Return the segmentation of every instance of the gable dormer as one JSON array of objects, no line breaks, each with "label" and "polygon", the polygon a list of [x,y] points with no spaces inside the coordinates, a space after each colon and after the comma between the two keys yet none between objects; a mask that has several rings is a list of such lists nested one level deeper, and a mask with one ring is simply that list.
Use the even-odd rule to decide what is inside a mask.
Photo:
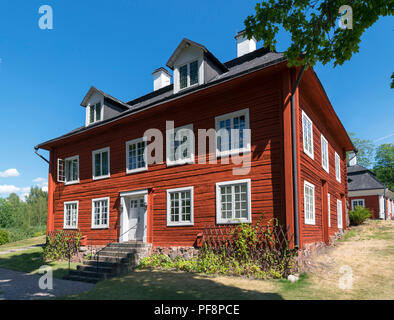
[{"label": "gable dormer", "polygon": [[86,95],[81,104],[81,106],[86,107],[86,114],[85,127],[111,118],[129,109],[128,105],[96,88],[92,86]]},{"label": "gable dormer", "polygon": [[229,70],[205,47],[188,39],[184,38],[178,46],[168,61],[167,66],[175,72],[173,72],[174,80],[174,93],[194,87],[208,82],[219,75]]}]

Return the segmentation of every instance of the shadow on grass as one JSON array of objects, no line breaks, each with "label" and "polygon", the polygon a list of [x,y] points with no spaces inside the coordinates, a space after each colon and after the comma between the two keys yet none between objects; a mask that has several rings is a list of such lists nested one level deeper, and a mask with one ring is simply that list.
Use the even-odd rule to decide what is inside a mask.
[{"label": "shadow on grass", "polygon": [[[51,262],[47,262],[43,260],[42,255],[42,248],[29,249],[31,250],[15,252],[4,255],[0,255],[0,268],[2,268],[29,273],[33,272],[37,272],[41,266],[46,265],[52,267],[53,273],[53,277],[58,278],[62,278],[68,274],[68,262],[57,262],[59,261]],[[72,268],[73,268],[75,264],[72,264]]]},{"label": "shadow on grass", "polygon": [[183,272],[159,271],[147,271],[137,271],[123,277],[104,281],[97,284],[91,291],[66,297],[66,299],[120,299],[143,300],[147,299],[152,300],[225,300],[231,299],[254,300],[279,300],[283,298],[280,295],[275,293],[267,293],[251,290],[242,289],[231,285],[231,280],[229,284],[224,284],[213,280],[214,278],[203,275]]}]

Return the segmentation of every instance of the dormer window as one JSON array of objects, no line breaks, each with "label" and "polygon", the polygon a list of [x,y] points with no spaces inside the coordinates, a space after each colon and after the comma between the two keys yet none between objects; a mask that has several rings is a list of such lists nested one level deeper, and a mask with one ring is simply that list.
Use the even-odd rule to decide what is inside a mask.
[{"label": "dormer window", "polygon": [[198,62],[197,60],[190,63],[184,65],[179,68],[179,73],[180,89],[182,89],[198,84]]},{"label": "dormer window", "polygon": [[102,120],[102,112],[103,110],[101,102],[97,102],[99,103],[91,104],[89,106],[89,124],[91,124]]}]

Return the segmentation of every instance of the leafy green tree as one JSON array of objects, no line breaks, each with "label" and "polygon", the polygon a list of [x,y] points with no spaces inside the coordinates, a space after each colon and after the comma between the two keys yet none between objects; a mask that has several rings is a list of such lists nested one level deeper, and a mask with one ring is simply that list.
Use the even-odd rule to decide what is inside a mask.
[{"label": "leafy green tree", "polygon": [[[394,15],[394,0],[276,0],[268,0],[261,3],[256,3],[255,14],[247,17],[245,21],[246,33],[249,38],[253,36],[258,40],[264,40],[264,46],[275,50],[276,38],[280,26],[291,35],[291,45],[285,52],[289,66],[297,66],[302,65],[313,66],[319,61],[324,65],[332,61],[335,65],[342,65],[345,61],[350,60],[353,54],[358,52],[362,34],[377,21],[380,17]],[[350,5],[352,12],[352,29],[338,27],[337,22],[342,15],[351,12],[347,10],[338,12],[342,5]],[[344,24],[350,27],[350,22],[348,18]],[[392,75],[392,87],[394,87],[394,79]]]},{"label": "leafy green tree", "polygon": [[375,173],[377,178],[382,182],[389,188],[394,191],[394,144],[390,143],[391,144],[382,144],[377,148],[375,158],[375,165],[373,170]]},{"label": "leafy green tree", "polygon": [[369,168],[373,166],[374,148],[375,148],[373,143],[371,140],[361,139],[357,138],[355,134],[356,133],[349,132],[348,134],[353,143],[354,146],[358,149],[357,158],[357,163],[362,166]]},{"label": "leafy green tree", "polygon": [[31,188],[29,194],[26,199],[27,209],[27,214],[29,218],[29,225],[37,226],[46,224],[47,210],[47,206],[48,196],[47,192],[42,191],[42,189],[36,186]]},{"label": "leafy green tree", "polygon": [[0,228],[8,228],[12,226],[14,222],[14,219],[12,207],[10,203],[5,199],[0,199]]}]

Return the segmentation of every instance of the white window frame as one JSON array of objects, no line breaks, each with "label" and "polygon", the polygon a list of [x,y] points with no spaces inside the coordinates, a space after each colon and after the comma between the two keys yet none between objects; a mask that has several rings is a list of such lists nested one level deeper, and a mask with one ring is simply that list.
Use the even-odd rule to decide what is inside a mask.
[{"label": "white window frame", "polygon": [[[322,165],[323,169],[328,173],[329,173],[329,148],[327,139],[321,134],[321,149]],[[325,150],[326,152],[326,156],[327,164],[325,168],[324,164],[324,154],[323,150]],[[325,143],[326,147],[323,149],[323,143]]]},{"label": "white window frame", "polygon": [[337,221],[338,229],[342,229],[343,227],[343,222],[342,205],[342,201],[339,199],[337,199]]},{"label": "white window frame", "polygon": [[[308,117],[306,113],[302,110],[302,124],[303,142],[303,149],[304,153],[308,155],[311,159],[314,159],[314,149],[313,124],[312,120]],[[311,151],[310,151],[307,149],[304,124],[304,119],[306,119],[311,125],[311,140],[310,138],[311,144]]]},{"label": "white window frame", "polygon": [[[98,180],[108,178],[110,177],[110,147],[106,147],[104,148],[92,151],[92,174],[93,180]],[[103,152],[108,152],[108,174],[105,175],[95,176],[96,163],[95,162],[95,155],[98,154],[105,153]],[[102,167],[101,170],[102,172]]]},{"label": "white window frame", "polygon": [[[352,210],[356,209],[355,208],[354,202],[362,202],[362,207],[366,208],[365,207],[365,199],[352,199],[351,203],[352,205]],[[356,205],[356,206],[360,206],[358,205],[360,204]]]},{"label": "white window frame", "polygon": [[[107,229],[109,228],[110,214],[110,197],[104,197],[102,198],[98,198],[92,199],[91,206],[92,206],[91,211],[91,229]],[[108,208],[107,224],[103,225],[105,224],[96,225],[94,219],[94,203],[98,201],[103,201],[106,200],[108,205],[107,206]],[[101,218],[102,212],[100,212],[100,220],[101,222]]]},{"label": "white window frame", "polygon": [[[126,142],[126,174],[130,174],[145,171],[149,170],[148,169],[147,155],[146,151],[147,143],[144,139],[145,138],[138,138]],[[131,145],[141,143],[139,142],[144,142],[145,144],[144,158],[145,166],[140,168],[133,169],[129,169],[129,146]]]},{"label": "white window frame", "polygon": [[327,196],[328,206],[328,226],[331,227],[331,196],[328,192]]},{"label": "white window frame", "polygon": [[[221,182],[216,183],[216,224],[231,224],[248,223],[252,222],[251,199],[251,179],[243,179],[241,180],[236,180]],[[246,184],[247,196],[247,208],[248,218],[241,218],[223,219],[221,213],[221,196],[220,187],[224,186],[242,184]],[[235,206],[234,203],[235,199],[232,193],[232,210],[234,211]]]},{"label": "white window frame", "polygon": [[[68,229],[72,230],[77,229],[78,229],[78,224],[79,206],[79,201],[67,201],[69,202],[64,202],[64,208],[63,225],[63,229],[69,230]],[[70,226],[66,225],[66,209],[67,205],[73,205],[71,204],[76,204],[76,226]],[[70,217],[70,221],[72,221],[72,217]]]},{"label": "white window frame", "polygon": [[[167,226],[193,226],[194,224],[194,188],[195,187],[191,186],[190,187],[186,187],[171,189],[166,190],[167,200],[167,213],[166,211],[167,219]],[[190,221],[181,221],[182,217],[182,213],[181,212],[179,213],[180,219],[181,220],[177,222],[171,221],[171,194],[174,193],[182,192],[184,191],[190,191],[190,196],[191,194],[190,201]]]},{"label": "white window frame", "polygon": [[[315,189],[315,185],[312,184],[307,181],[304,181],[304,218],[305,224],[310,225],[315,225],[316,213],[316,202],[315,197],[316,199]],[[313,212],[311,213],[313,217],[311,218],[307,217],[306,210],[306,188],[308,187],[312,188],[313,194]]]},{"label": "white window frame", "polygon": [[[238,155],[244,153],[251,152],[251,142],[250,125],[249,108],[245,108],[237,111],[225,114],[215,117],[215,125],[216,135],[215,139],[216,151],[216,157],[225,157],[233,155]],[[235,148],[235,140],[233,136],[233,128],[231,130],[231,143],[230,150],[221,151],[219,150],[218,141],[220,126],[220,121],[231,119],[231,120],[236,117],[240,117],[241,116],[245,116],[245,121],[244,142],[243,140],[244,148]],[[233,126],[233,120],[231,125]]]},{"label": "white window frame", "polygon": [[[79,155],[74,156],[70,157],[64,159],[64,168],[65,180],[64,184],[67,185],[78,184],[80,181],[80,170],[79,166],[80,162],[79,159]],[[78,179],[76,180],[67,181],[67,162],[75,160],[76,158],[78,161]],[[73,175],[74,174],[70,175],[73,176]]]},{"label": "white window frame", "polygon": [[335,171],[336,179],[340,184],[341,182],[341,159],[338,153],[336,151],[335,153]]},{"label": "white window frame", "polygon": [[[189,124],[187,125],[175,128],[172,130],[167,130],[166,133],[166,160],[167,166],[181,165],[186,164],[193,164],[195,161],[195,140],[194,133],[193,124]],[[172,160],[170,159],[171,149],[171,136],[172,132],[174,134],[174,138],[176,138],[178,132],[182,130],[187,129],[191,130],[190,143],[190,157],[176,160]]]},{"label": "white window frame", "polygon": [[[89,125],[99,122],[103,121],[104,115],[104,100],[102,99],[98,100],[100,101],[96,101],[93,103],[89,103],[87,107],[86,124]],[[92,123],[90,120],[90,112],[92,107],[94,107],[94,109],[99,102],[101,106],[100,115],[100,120],[97,120],[96,117],[96,112],[94,112],[94,119]]]},{"label": "white window frame", "polygon": [[[178,85],[179,91],[185,90],[191,88],[200,84],[200,64],[201,62],[199,57],[195,57],[197,58],[192,59],[187,62],[182,64],[177,67],[178,73]],[[193,62],[197,62],[197,83],[190,85],[190,67],[191,63],[195,63]],[[181,74],[180,69],[185,66],[187,66],[187,86],[183,88],[181,88]]]}]

